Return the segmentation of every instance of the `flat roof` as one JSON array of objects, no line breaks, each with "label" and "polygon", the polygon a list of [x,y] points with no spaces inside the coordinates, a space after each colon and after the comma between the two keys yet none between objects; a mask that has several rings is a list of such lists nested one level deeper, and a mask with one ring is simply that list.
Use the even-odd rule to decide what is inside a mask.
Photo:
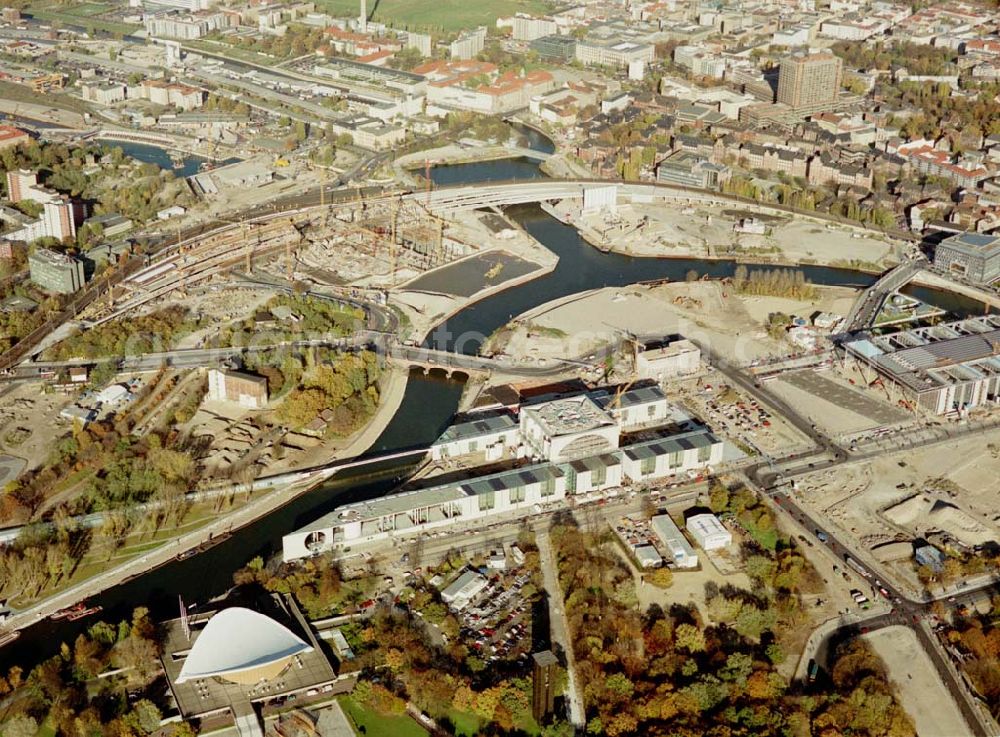
[{"label": "flat roof", "polygon": [[485,436],[508,430],[514,429],[518,426],[514,418],[506,414],[502,414],[476,418],[449,426],[435,442],[434,445]]},{"label": "flat roof", "polygon": [[614,425],[614,421],[590,396],[582,395],[559,399],[537,405],[522,407],[522,413],[527,414],[536,419],[550,436],[569,435]]},{"label": "flat roof", "polygon": [[[652,385],[628,390],[621,395],[617,407],[624,408],[643,405],[666,400],[666,395],[658,385]],[[602,397],[596,400],[602,408],[606,408],[613,399],[613,395],[607,395],[607,397]]]},{"label": "flat roof", "polygon": [[1000,373],[1000,315],[986,315],[979,317],[911,329],[883,335],[860,332],[855,339],[845,342],[844,347],[850,353],[868,362],[897,382],[916,392],[926,391],[980,377],[984,374],[995,375]]},{"label": "flat roof", "polygon": [[535,483],[539,483],[560,478],[565,474],[557,467],[546,465],[541,465],[523,469],[504,472],[490,476],[465,484],[464,488],[473,494],[480,494],[494,492],[506,489],[511,489]]},{"label": "flat roof", "polygon": [[939,244],[938,248],[946,247],[959,252],[984,258],[992,258],[1000,255],[1000,235],[991,235],[967,232],[954,235],[945,239]]},{"label": "flat roof", "polygon": [[702,429],[667,438],[657,439],[629,446],[623,449],[624,454],[632,460],[639,460],[666,455],[695,448],[708,447],[720,442],[710,431]]},{"label": "flat roof", "polygon": [[690,517],[686,521],[686,526],[692,533],[707,537],[714,535],[723,535],[731,537],[731,533],[724,527],[720,521],[714,514],[706,513]]}]

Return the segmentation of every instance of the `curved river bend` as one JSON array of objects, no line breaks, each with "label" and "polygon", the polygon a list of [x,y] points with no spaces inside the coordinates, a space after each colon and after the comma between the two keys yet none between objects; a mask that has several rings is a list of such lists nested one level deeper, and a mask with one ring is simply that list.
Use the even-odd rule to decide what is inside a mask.
[{"label": "curved river bend", "polygon": [[[232,584],[232,573],[256,555],[267,557],[280,548],[281,536],[345,503],[387,494],[409,470],[409,466],[389,462],[383,467],[362,477],[347,474],[299,497],[281,509],[233,533],[232,537],[201,554],[150,571],[90,599],[105,608],[100,617],[113,621],[130,616],[132,607],[148,605],[156,616],[176,616],[178,593],[189,605],[223,594]],[[427,342],[446,348],[455,345],[455,336],[466,336],[459,349],[475,353],[482,339],[516,315],[551,300],[590,289],[656,279],[682,280],[689,270],[719,278],[733,273],[734,261],[639,258],[601,252],[585,243],[573,228],[560,223],[533,204],[507,210],[531,235],[560,257],[556,269],[547,275],[494,295],[461,310],[431,334]],[[410,377],[401,406],[367,454],[428,445],[436,438],[456,413],[463,387],[459,382],[413,372]],[[74,622],[44,620],[22,631],[20,639],[0,650],[0,671],[16,664],[28,668],[57,652],[61,642],[71,642],[97,618]],[[438,185],[544,176],[532,162],[517,160],[437,167],[431,173]],[[836,268],[807,266],[802,269],[815,284],[862,287],[875,281],[872,275]],[[915,296],[959,313],[978,310],[974,303],[954,295],[919,288],[912,290]],[[526,133],[531,146],[544,150],[547,142],[538,134]]]}]

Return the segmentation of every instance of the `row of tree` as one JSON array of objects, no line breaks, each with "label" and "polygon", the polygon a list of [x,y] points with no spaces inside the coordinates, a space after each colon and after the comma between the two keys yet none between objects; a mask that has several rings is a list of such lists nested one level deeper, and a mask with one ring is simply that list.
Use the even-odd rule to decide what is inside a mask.
[{"label": "row of tree", "polygon": [[735,270],[733,278],[733,287],[737,293],[756,296],[773,296],[804,300],[815,299],[817,294],[815,286],[805,278],[803,271],[792,269],[758,269],[750,270],[745,266],[741,264]]}]

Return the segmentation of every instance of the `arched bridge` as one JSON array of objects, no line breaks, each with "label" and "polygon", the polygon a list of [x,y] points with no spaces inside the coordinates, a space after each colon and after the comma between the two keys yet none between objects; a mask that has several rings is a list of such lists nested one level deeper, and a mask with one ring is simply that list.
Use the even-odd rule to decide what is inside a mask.
[{"label": "arched bridge", "polygon": [[468,374],[477,373],[499,373],[523,376],[543,376],[557,373],[565,369],[568,364],[558,360],[552,360],[543,365],[527,365],[521,362],[515,362],[480,356],[458,353],[420,346],[407,345],[395,343],[389,345],[386,355],[393,360],[411,367],[422,368],[426,371],[433,369],[443,369],[449,377],[456,372]]}]

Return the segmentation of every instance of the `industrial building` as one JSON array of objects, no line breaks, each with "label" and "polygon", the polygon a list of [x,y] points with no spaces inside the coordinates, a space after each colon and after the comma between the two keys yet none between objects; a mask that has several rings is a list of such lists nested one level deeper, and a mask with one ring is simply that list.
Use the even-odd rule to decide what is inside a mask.
[{"label": "industrial building", "polygon": [[686,521],[686,529],[692,536],[697,544],[705,551],[710,551],[728,547],[732,542],[732,535],[722,524],[714,514],[706,513],[689,517]]},{"label": "industrial building", "polygon": [[267,382],[266,378],[229,370],[210,369],[208,373],[208,387],[207,398],[216,401],[232,402],[249,409],[262,409],[267,403],[268,399]]},{"label": "industrial building", "polygon": [[857,333],[841,344],[844,350],[862,371],[873,372],[872,380],[881,376],[889,388],[900,391],[903,397],[915,408],[933,415],[943,415],[997,403],[1000,392],[1000,316],[987,315],[933,326],[920,327],[885,335],[876,335],[865,332]]},{"label": "industrial building", "polygon": [[29,270],[31,281],[44,290],[62,294],[72,294],[79,290],[83,287],[85,279],[83,262],[71,256],[44,248],[38,248],[28,256]]},{"label": "industrial building", "polygon": [[989,284],[1000,278],[1000,235],[990,235],[975,233],[961,233],[945,239],[936,247],[934,261],[937,267],[977,283]]},{"label": "industrial building", "polygon": [[698,556],[686,538],[668,514],[660,514],[651,518],[651,526],[673,565],[678,568],[696,568],[698,564]]},{"label": "industrial building", "polygon": [[448,586],[441,591],[442,600],[451,608],[456,611],[461,611],[477,596],[486,588],[488,582],[485,576],[473,570],[466,570]]}]

